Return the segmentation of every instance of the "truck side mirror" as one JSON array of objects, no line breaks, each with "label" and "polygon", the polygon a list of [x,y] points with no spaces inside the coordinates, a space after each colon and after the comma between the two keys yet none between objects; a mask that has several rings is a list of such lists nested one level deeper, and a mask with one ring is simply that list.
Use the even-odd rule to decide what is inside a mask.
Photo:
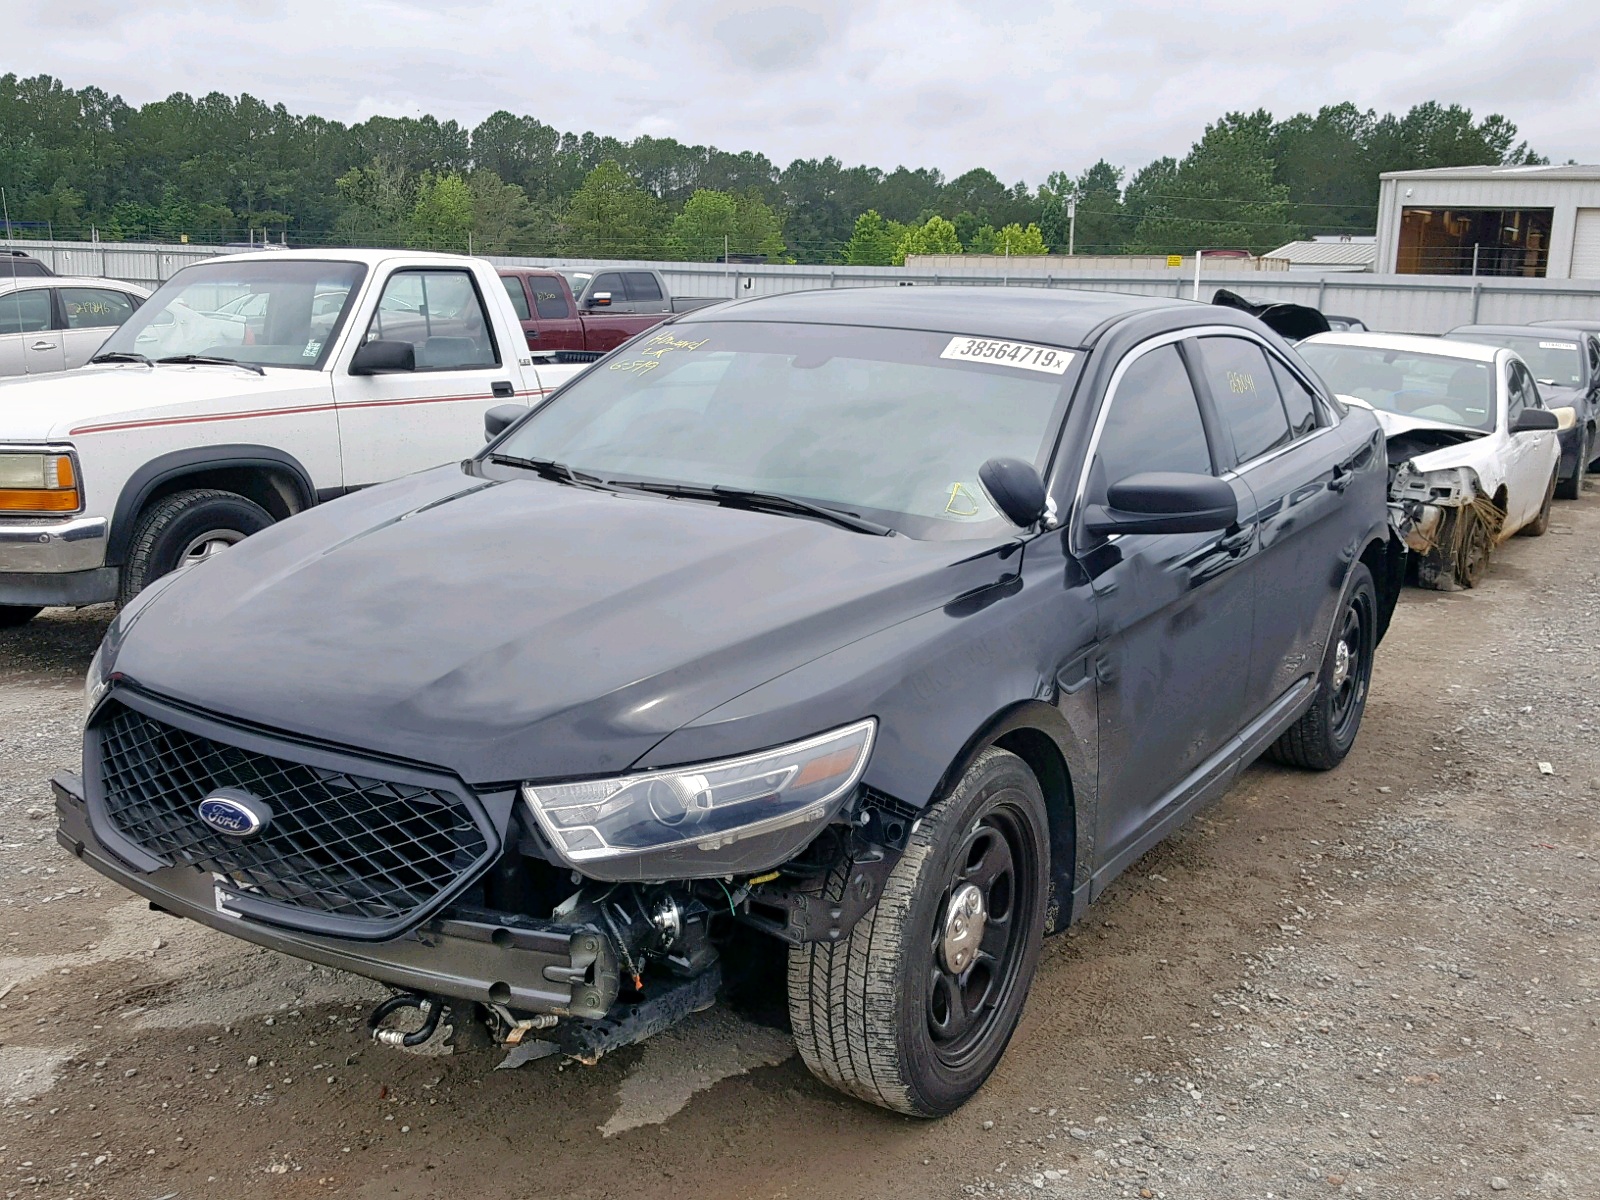
[{"label": "truck side mirror", "polygon": [[612,293],[608,292],[596,292],[591,295],[587,302],[588,306],[593,307],[609,307],[612,303]]},{"label": "truck side mirror", "polygon": [[528,414],[530,408],[517,404],[501,404],[489,408],[484,415],[485,441],[491,441],[510,426]]},{"label": "truck side mirror", "polygon": [[415,346],[410,342],[386,340],[373,340],[359,346],[352,357],[350,371],[351,375],[372,375],[388,373],[410,372],[415,370]]}]

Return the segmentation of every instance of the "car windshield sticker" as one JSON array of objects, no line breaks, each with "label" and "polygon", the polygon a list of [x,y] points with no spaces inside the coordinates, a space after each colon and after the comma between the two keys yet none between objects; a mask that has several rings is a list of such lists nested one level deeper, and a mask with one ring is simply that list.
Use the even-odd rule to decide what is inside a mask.
[{"label": "car windshield sticker", "polygon": [[956,482],[951,486],[944,513],[951,516],[962,517],[970,517],[979,515],[981,511],[979,504],[964,483]]},{"label": "car windshield sticker", "polygon": [[612,363],[608,370],[639,374],[645,374],[659,366],[663,357],[673,351],[694,351],[707,344],[709,338],[692,341],[677,338],[667,333],[661,333],[646,342],[636,352],[641,356],[634,359]]},{"label": "car windshield sticker", "polygon": [[1577,343],[1567,342],[1553,342],[1541,341],[1538,346],[1542,349],[1547,349],[1574,351],[1578,349]]},{"label": "car windshield sticker", "polygon": [[1019,368],[1057,375],[1063,374],[1075,356],[1071,352],[1051,347],[1021,343],[959,336],[952,339],[941,354],[940,359],[975,362]]},{"label": "car windshield sticker", "polygon": [[312,339],[307,342],[301,357],[310,358],[315,358],[320,351],[322,342],[316,339]]}]

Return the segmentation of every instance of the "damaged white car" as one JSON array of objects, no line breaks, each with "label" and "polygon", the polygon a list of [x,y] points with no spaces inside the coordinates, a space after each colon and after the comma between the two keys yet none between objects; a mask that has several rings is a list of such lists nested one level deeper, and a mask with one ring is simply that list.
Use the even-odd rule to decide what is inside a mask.
[{"label": "damaged white car", "polygon": [[1386,432],[1390,470],[1390,518],[1395,532],[1413,553],[1418,584],[1443,590],[1478,585],[1496,543],[1515,533],[1539,536],[1547,529],[1560,456],[1556,416],[1544,407],[1533,376],[1521,358],[1504,348],[1416,336],[1329,332],[1304,340],[1296,349],[1344,402],[1373,409]]}]

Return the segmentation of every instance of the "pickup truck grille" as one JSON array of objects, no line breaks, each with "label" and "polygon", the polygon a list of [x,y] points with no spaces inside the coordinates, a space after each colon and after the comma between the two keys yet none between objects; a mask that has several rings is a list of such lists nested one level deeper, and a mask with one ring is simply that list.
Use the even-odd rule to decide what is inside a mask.
[{"label": "pickup truck grille", "polygon": [[[222,875],[240,896],[283,910],[269,919],[315,931],[356,933],[360,926],[372,926],[366,937],[401,931],[409,919],[487,861],[491,839],[463,797],[450,790],[386,781],[241,749],[172,726],[124,705],[114,704],[100,723],[98,768],[106,813],[118,833],[151,855],[174,865],[191,865]],[[248,838],[225,835],[199,819],[198,806],[207,796],[224,789],[241,789],[271,806],[270,821]]]}]

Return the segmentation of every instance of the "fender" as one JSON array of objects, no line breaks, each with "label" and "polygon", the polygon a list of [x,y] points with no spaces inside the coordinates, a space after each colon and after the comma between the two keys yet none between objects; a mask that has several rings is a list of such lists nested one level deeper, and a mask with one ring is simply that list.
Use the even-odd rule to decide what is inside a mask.
[{"label": "fender", "polygon": [[[1037,699],[1018,701],[992,716],[969,739],[946,770],[933,794],[935,799],[946,794],[959,781],[980,753],[994,745],[1019,754],[1039,778],[1051,818],[1050,859],[1051,885],[1046,920],[1046,934],[1062,932],[1088,904],[1087,882],[1092,872],[1089,860],[1094,844],[1094,796],[1092,764],[1086,760],[1081,748],[1097,744],[1098,729],[1090,729],[1086,738],[1074,729],[1058,707]],[[1046,738],[1054,749],[1057,762],[1040,761],[1039,746],[1027,744],[1027,733]]]},{"label": "fender", "polygon": [[107,566],[122,566],[131,540],[134,519],[149,497],[161,486],[175,479],[218,468],[265,468],[288,480],[296,495],[299,510],[310,507],[318,502],[318,494],[305,467],[290,454],[272,447],[249,444],[225,444],[183,449],[158,456],[135,471],[125,482],[112,514],[106,559]]}]

